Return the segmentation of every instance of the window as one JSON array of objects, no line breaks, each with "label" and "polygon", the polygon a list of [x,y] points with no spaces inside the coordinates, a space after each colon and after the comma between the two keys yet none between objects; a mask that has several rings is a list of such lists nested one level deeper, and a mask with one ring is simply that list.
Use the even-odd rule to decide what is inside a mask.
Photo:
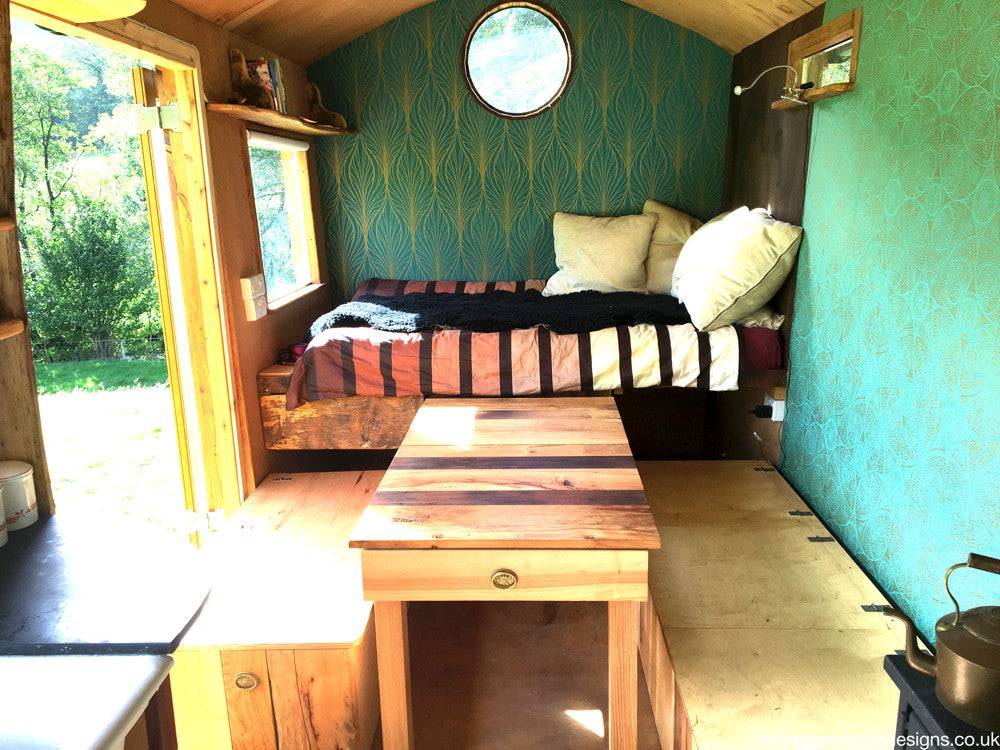
[{"label": "window", "polygon": [[564,92],[569,82],[572,66],[572,49],[568,31],[560,18],[551,10],[533,2],[520,1],[504,3],[490,8],[472,25],[465,42],[464,69],[466,81],[472,94],[481,105],[498,116],[519,119],[534,116],[552,107]]},{"label": "window", "polygon": [[307,160],[309,143],[252,131],[248,133],[251,172],[266,290],[270,307],[280,306],[283,299],[319,281],[318,264]]}]

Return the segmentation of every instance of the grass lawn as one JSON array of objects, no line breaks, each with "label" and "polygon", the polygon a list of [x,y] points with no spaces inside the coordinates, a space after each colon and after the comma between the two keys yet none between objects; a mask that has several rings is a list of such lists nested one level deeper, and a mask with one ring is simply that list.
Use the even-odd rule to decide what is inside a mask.
[{"label": "grass lawn", "polygon": [[167,369],[165,359],[161,358],[121,360],[116,359],[70,362],[36,363],[36,371],[39,394],[49,394],[76,391],[92,392],[151,387],[167,383]]},{"label": "grass lawn", "polygon": [[162,360],[114,360],[37,364],[43,432],[56,505],[60,513],[125,517],[184,535],[182,530],[184,501],[171,392],[166,383],[166,363]]}]

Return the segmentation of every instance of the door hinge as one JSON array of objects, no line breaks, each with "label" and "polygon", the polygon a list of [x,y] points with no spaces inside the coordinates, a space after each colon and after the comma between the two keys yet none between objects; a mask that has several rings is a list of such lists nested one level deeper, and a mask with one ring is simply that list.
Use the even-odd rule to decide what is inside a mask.
[{"label": "door hinge", "polygon": [[176,102],[166,105],[158,105],[152,106],[134,105],[134,125],[136,134],[142,134],[158,129],[175,131],[180,129],[181,122],[178,104]]},{"label": "door hinge", "polygon": [[224,511],[220,510],[204,511],[194,511],[188,510],[185,515],[186,521],[186,530],[188,533],[209,532],[214,532],[221,529],[225,521],[226,517]]}]

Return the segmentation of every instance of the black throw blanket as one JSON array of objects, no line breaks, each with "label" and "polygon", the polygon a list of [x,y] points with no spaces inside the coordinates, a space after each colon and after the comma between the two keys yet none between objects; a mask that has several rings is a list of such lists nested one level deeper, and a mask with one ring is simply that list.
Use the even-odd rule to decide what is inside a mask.
[{"label": "black throw blanket", "polygon": [[478,294],[416,293],[393,297],[366,295],[338,307],[316,320],[309,331],[313,337],[330,328],[347,327],[367,327],[389,332],[413,332],[438,329],[457,329],[476,332],[496,332],[543,326],[557,333],[583,333],[610,327],[644,324],[675,325],[690,323],[690,318],[683,304],[670,295],[651,295],[627,292],[606,293],[583,292],[547,297],[534,289],[517,292],[491,292]]}]

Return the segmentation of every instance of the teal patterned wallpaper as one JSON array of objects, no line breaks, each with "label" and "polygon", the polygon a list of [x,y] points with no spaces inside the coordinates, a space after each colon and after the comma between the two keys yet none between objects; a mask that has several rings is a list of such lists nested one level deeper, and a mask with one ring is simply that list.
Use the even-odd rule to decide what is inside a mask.
[{"label": "teal patterned wallpaper", "polygon": [[366,276],[454,279],[511,279],[549,276],[554,268],[550,219],[555,211],[614,214],[640,211],[644,199],[655,197],[703,218],[715,214],[721,205],[732,56],[701,36],[616,0],[554,0],[548,4],[566,20],[574,40],[576,65],[568,92],[551,111],[524,121],[504,120],[487,113],[468,94],[461,71],[461,47],[467,29],[488,4],[487,0],[439,0],[394,20],[343,47],[310,68],[309,75],[321,88],[327,107],[341,111],[362,130],[359,136],[319,139],[319,172],[331,273],[340,296]]},{"label": "teal patterned wallpaper", "polygon": [[[865,3],[857,91],[815,105],[804,223],[806,239],[800,258],[792,343],[789,409],[783,440],[783,471],[884,587],[930,637],[937,617],[950,609],[940,582],[947,566],[973,551],[1000,556],[1000,123],[1000,21],[995,0],[882,0]],[[954,576],[959,597],[968,605],[1000,600],[1000,578],[972,571]],[[858,5],[857,0],[828,0],[825,15],[827,21]]]}]

